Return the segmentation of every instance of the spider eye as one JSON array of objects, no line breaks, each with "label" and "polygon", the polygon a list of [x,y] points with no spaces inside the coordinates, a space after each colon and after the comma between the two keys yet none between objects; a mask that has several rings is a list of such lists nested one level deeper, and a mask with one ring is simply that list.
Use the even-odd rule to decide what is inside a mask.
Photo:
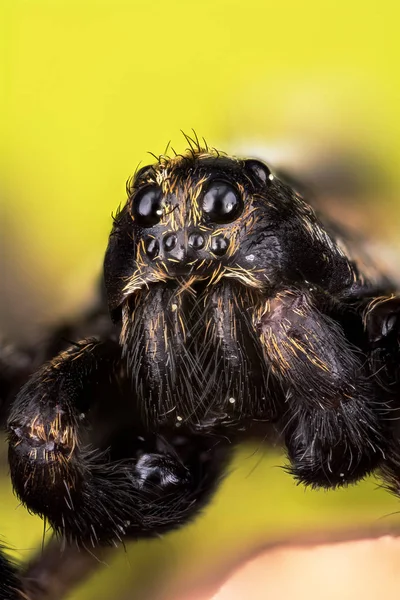
[{"label": "spider eye", "polygon": [[242,210],[242,201],[237,190],[230,184],[222,180],[214,180],[209,187],[204,196],[202,202],[203,211],[213,223],[229,223],[236,219]]},{"label": "spider eye", "polygon": [[139,226],[146,227],[151,227],[159,223],[162,215],[162,191],[159,187],[146,187],[139,191],[134,198],[133,201],[132,213]]},{"label": "spider eye", "polygon": [[251,176],[252,174],[257,184],[260,184],[264,186],[272,182],[270,181],[274,178],[267,165],[258,160],[252,159],[247,159],[244,164],[245,164],[245,168]]}]

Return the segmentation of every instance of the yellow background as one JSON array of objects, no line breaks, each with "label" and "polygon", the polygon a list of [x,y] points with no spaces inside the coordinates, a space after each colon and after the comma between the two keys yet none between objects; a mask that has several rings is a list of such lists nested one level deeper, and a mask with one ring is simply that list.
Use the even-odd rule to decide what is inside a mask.
[{"label": "yellow background", "polygon": [[[125,197],[125,182],[139,163],[153,162],[146,152],[162,153],[169,139],[179,152],[186,147],[180,129],[190,132],[192,128],[210,144],[228,152],[284,142],[288,150],[295,141],[303,157],[317,147],[344,144],[366,151],[385,169],[391,192],[379,201],[396,225],[400,212],[395,196],[400,186],[400,101],[398,11],[397,2],[356,1],[352,2],[224,0],[183,1],[59,0],[3,0],[4,88],[4,136],[2,231],[3,328],[22,339],[42,326],[72,312],[91,299],[111,223],[110,214]],[[107,582],[118,572],[112,595],[128,576],[139,586],[140,598],[155,597],[154,585],[168,589],[169,581],[194,572],[216,555],[221,559],[237,547],[297,531],[361,523],[369,525],[399,508],[397,501],[368,481],[357,488],[331,493],[303,491],[277,465],[283,461],[276,453],[261,461],[262,450],[243,449],[213,505],[193,525],[164,539],[136,545],[116,559],[117,567],[104,569],[73,599],[108,599],[110,594]],[[23,559],[41,542],[42,523],[18,506],[4,477],[1,489],[0,532]],[[152,593],[145,585],[151,579]]]}]

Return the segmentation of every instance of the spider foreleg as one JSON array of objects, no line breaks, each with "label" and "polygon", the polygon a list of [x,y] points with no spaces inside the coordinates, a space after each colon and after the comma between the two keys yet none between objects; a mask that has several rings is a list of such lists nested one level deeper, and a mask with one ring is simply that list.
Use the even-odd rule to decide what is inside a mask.
[{"label": "spider foreleg", "polygon": [[12,480],[17,494],[29,509],[47,518],[56,531],[64,534],[68,539],[91,544],[116,542],[126,533],[139,537],[157,534],[182,524],[202,505],[202,500],[210,494],[220,477],[229,449],[203,435],[192,436],[175,429],[154,433],[149,432],[144,425],[121,359],[119,345],[113,342],[89,341],[79,343],[43,366],[22,388],[11,411],[8,426],[10,444],[9,455]]},{"label": "spider foreleg", "polygon": [[350,345],[339,323],[319,310],[308,293],[296,290],[279,293],[276,298],[268,301],[259,325],[264,350],[274,375],[279,378],[286,393],[286,414],[283,419],[284,435],[293,474],[300,482],[313,486],[333,487],[358,480],[378,467],[385,455],[386,443],[385,417],[388,411],[387,403],[377,397],[375,384],[368,378],[362,354]]}]

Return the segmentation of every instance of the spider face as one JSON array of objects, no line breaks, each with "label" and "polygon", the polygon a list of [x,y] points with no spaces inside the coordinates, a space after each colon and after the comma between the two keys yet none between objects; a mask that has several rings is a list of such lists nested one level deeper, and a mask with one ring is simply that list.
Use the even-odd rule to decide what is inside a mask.
[{"label": "spider face", "polygon": [[[362,284],[354,267],[324,229],[309,206],[287,186],[273,176],[267,166],[257,160],[242,160],[212,155],[200,151],[170,159],[162,158],[159,163],[140,170],[128,187],[128,202],[116,217],[105,260],[105,278],[110,310],[117,323],[122,316],[122,330],[120,340],[137,393],[142,399],[145,417],[156,429],[165,418],[170,423],[186,422],[199,427],[215,426],[216,422],[233,422],[248,415],[276,420],[278,413],[275,402],[268,401],[265,389],[274,385],[270,369],[263,358],[270,350],[268,339],[262,332],[262,315],[272,312],[267,299],[272,299],[283,289],[314,283],[326,290],[342,292]],[[201,391],[199,400],[187,401],[192,395],[194,380]],[[252,397],[251,407],[246,401],[247,395]]]},{"label": "spider face", "polygon": [[202,282],[214,285],[222,280],[235,280],[252,289],[271,290],[283,280],[292,284],[305,279],[335,288],[345,289],[358,280],[353,267],[318,222],[311,208],[289,188],[273,176],[267,166],[257,160],[242,160],[200,153],[161,160],[158,164],[142,168],[128,185],[128,202],[116,217],[105,260],[105,278],[110,310],[118,318],[120,307],[130,295],[154,283],[177,280],[188,286]]},{"label": "spider face", "polygon": [[[257,256],[263,257],[272,252],[275,245],[274,237],[264,238],[256,233],[264,222],[272,217],[265,194],[273,179],[267,167],[256,161],[242,161],[199,153],[195,156],[177,157],[140,170],[129,189],[128,202],[116,219],[105,261],[105,276],[111,310],[118,315],[119,304],[122,309],[122,327],[121,340],[130,373],[134,373],[135,389],[142,399],[146,417],[155,428],[165,419],[178,425],[182,421],[202,428],[218,422],[231,421],[246,410],[242,401],[244,388],[251,389],[261,414],[275,412],[266,408],[263,390],[267,375],[258,358],[262,351],[251,322],[254,309],[261,309],[257,293],[268,285],[268,269],[257,268]],[[197,380],[201,399],[184,404],[181,399],[192,395],[190,382]],[[121,274],[121,255],[128,258]]]},{"label": "spider face", "polygon": [[[271,181],[268,167],[254,161],[240,161],[200,154],[195,157],[178,157],[140,170],[128,188],[129,199],[125,207],[116,218],[105,263],[105,271],[111,310],[115,309],[129,295],[153,283],[179,280],[186,285],[213,280],[218,281],[225,277],[240,279],[253,287],[265,285],[265,281],[252,263],[256,255],[245,253],[244,241],[267,215],[260,197],[261,187]],[[127,262],[124,280],[120,279],[121,263],[115,259],[116,251],[122,249]]]}]

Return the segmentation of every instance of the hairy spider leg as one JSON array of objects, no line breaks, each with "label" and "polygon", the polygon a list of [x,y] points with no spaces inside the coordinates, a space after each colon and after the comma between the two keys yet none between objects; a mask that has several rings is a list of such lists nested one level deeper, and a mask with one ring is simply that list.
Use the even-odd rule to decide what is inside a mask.
[{"label": "hairy spider leg", "polygon": [[16,600],[21,596],[17,593],[20,588],[17,576],[16,570],[13,564],[5,554],[1,548],[0,551],[0,600]]},{"label": "hairy spider leg", "polygon": [[385,483],[396,495],[400,495],[400,350],[400,294],[392,294],[388,296],[381,296],[372,300],[365,309],[364,320],[371,348],[369,359],[370,370],[380,388],[380,394],[389,398],[392,409],[392,414],[389,422],[391,428],[386,459],[381,468],[381,472]]},{"label": "hairy spider leg", "polygon": [[9,460],[14,489],[21,500],[33,511],[46,517],[56,531],[68,539],[91,544],[116,542],[127,532],[137,537],[158,534],[183,524],[200,508],[218,482],[230,449],[205,436],[188,437],[184,431],[169,437],[145,432],[131,394],[127,390],[118,344],[111,341],[103,342],[85,340],[73,346],[42,367],[22,388],[15,402],[9,418],[8,427],[10,441]]},{"label": "hairy spider leg", "polygon": [[283,291],[267,301],[264,312],[258,324],[266,359],[271,363],[274,375],[279,378],[286,391],[286,413],[281,423],[291,465],[290,470],[299,481],[310,486],[334,487],[356,481],[370,473],[380,465],[385,457],[387,434],[385,420],[389,412],[388,404],[377,396],[377,390],[364,367],[361,350],[352,347],[339,323],[318,308],[317,299],[308,291],[293,289]]}]

